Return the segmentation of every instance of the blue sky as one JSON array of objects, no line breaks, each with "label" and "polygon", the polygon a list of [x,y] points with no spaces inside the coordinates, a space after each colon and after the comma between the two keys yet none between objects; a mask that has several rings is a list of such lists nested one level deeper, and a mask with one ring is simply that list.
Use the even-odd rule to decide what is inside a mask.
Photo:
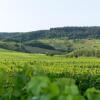
[{"label": "blue sky", "polygon": [[100,26],[100,0],[0,0],[0,32],[24,32],[38,30],[44,29],[48,29],[51,27],[55,27],[72,26]]}]

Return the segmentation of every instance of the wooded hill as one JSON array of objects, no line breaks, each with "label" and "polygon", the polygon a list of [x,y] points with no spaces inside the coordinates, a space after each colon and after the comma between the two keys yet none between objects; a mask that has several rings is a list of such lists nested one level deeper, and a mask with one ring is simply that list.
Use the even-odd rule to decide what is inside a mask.
[{"label": "wooded hill", "polygon": [[[78,52],[82,52],[82,57],[84,54],[83,52],[88,49],[88,53],[91,47],[92,50],[93,48],[93,52],[96,51],[100,50],[100,27],[63,27],[59,28],[52,28],[49,30],[43,30],[28,32],[22,33],[24,32],[10,33],[0,33],[0,47],[6,49],[17,51],[27,52],[34,53],[39,53],[56,54],[66,54],[70,53],[71,55],[75,53],[76,53],[78,49]],[[90,53],[92,51],[91,49]],[[72,53],[73,51],[74,53]],[[91,55],[93,55],[92,53]]]},{"label": "wooded hill", "polygon": [[60,28],[52,28],[49,30],[42,30],[29,32],[23,33],[22,32],[18,33],[13,33],[15,34],[11,33],[4,33],[6,34],[2,33],[0,35],[1,40],[3,38],[15,40],[17,41],[21,39],[22,41],[26,41],[36,39],[34,40],[38,39],[51,38],[60,38],[67,37],[69,39],[82,39],[91,38],[100,39],[100,27],[64,27]]}]

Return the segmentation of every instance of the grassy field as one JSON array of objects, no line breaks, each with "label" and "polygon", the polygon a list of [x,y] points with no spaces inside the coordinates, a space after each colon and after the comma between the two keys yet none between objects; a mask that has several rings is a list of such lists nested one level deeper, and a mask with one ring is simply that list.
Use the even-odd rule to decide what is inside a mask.
[{"label": "grassy field", "polygon": [[[56,56],[50,56],[43,54],[32,54],[16,52],[13,52],[1,49],[0,52],[0,100],[24,100],[26,99],[17,99],[14,97],[19,97],[21,96],[23,92],[22,91],[23,89],[33,76],[47,76],[51,79],[49,80],[59,80],[62,78],[71,78],[75,80],[78,87],[82,94],[88,88],[96,87],[94,88],[99,89],[100,89],[100,59],[98,58],[89,58],[84,57],[78,58],[67,58],[64,56],[54,55]],[[43,100],[41,99],[27,99],[30,100]],[[10,97],[9,96],[13,94],[13,98],[15,99],[11,99],[12,96]],[[75,99],[77,100],[85,100],[83,99]],[[5,94],[6,91],[8,91],[9,92]],[[95,100],[100,100],[98,99],[93,99]],[[2,98],[6,98],[7,99],[4,99]],[[75,100],[74,99],[70,99],[73,100]],[[92,99],[88,99],[91,100],[93,100]],[[22,98],[24,98],[23,96]],[[49,100],[48,98],[47,100]],[[70,100],[69,98],[68,100]]]},{"label": "grassy field", "polygon": [[76,39],[78,40],[68,39],[63,38],[61,39],[44,39],[38,40],[44,43],[46,43],[57,48],[58,46],[61,50],[61,47],[63,49],[69,46],[69,45],[75,49],[77,49],[81,48],[79,49],[83,48],[87,48],[96,49],[100,49],[100,40],[98,39]]}]

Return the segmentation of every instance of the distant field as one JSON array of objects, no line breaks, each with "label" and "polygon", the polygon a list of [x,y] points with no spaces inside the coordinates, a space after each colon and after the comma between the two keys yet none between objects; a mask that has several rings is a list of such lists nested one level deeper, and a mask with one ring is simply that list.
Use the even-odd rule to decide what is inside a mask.
[{"label": "distant field", "polygon": [[[89,56],[84,53],[88,51],[90,54],[90,56],[94,56],[97,57],[98,53],[97,55],[93,55],[93,50],[95,53],[98,49],[99,57],[100,55],[100,40],[98,39],[74,39],[60,38],[56,39],[58,38],[54,38],[49,39],[45,39],[33,40],[18,42],[14,41],[8,41],[0,40],[0,48],[6,49],[14,51],[26,52],[27,54],[27,52],[30,53],[37,53],[46,54],[50,54],[57,55],[55,54],[64,55],[66,54],[67,55],[74,52],[78,52],[79,54],[79,52],[83,55],[79,55],[79,57],[84,55],[87,56]],[[74,54],[73,56],[75,56]]]},{"label": "distant field", "polygon": [[44,39],[40,40],[41,42],[49,44],[55,47],[59,47],[60,49],[63,48],[68,48],[66,47],[70,46],[76,49],[83,48],[87,48],[88,49],[89,48],[94,49],[92,48],[100,49],[100,40],[98,39],[75,39],[77,40],[63,38],[61,39]]}]

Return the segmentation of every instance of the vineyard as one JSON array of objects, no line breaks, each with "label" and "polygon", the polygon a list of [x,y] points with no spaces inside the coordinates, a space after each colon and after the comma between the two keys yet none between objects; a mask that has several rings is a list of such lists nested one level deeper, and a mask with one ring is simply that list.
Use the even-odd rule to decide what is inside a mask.
[{"label": "vineyard", "polygon": [[0,51],[0,100],[100,100],[100,59],[98,58],[81,57],[79,58],[68,58],[64,56],[54,55],[56,56],[41,54],[34,54],[22,53],[7,51]]}]

